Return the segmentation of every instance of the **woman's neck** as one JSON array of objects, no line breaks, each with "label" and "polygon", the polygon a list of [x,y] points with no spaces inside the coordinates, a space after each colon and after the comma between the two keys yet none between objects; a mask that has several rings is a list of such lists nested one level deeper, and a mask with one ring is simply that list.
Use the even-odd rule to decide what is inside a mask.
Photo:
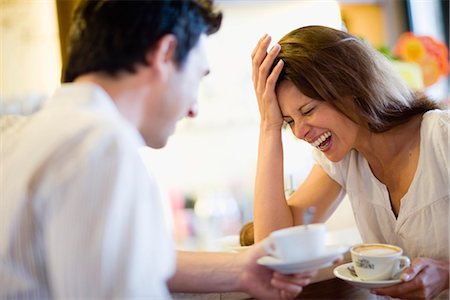
[{"label": "woman's neck", "polygon": [[362,154],[368,162],[372,169],[377,171],[377,173],[384,174],[396,168],[396,163],[410,156],[412,152],[416,149],[420,142],[420,127],[422,119],[422,115],[418,115],[407,122],[397,126],[385,132],[379,133],[374,133],[367,130],[361,130],[357,137],[356,150]]}]

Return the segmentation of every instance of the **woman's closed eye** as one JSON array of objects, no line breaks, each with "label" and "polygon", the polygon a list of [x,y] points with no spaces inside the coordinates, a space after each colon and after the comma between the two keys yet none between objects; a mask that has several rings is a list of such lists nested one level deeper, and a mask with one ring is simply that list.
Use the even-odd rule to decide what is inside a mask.
[{"label": "woman's closed eye", "polygon": [[286,124],[292,126],[290,125],[294,124],[294,120],[292,119],[284,119],[284,121]]},{"label": "woman's closed eye", "polygon": [[310,107],[312,108],[303,109],[301,112],[302,115],[305,116],[309,115],[314,111],[315,107]]}]

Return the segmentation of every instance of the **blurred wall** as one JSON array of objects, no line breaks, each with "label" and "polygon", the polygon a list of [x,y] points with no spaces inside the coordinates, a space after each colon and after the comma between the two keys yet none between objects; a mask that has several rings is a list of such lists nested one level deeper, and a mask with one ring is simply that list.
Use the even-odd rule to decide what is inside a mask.
[{"label": "blurred wall", "polygon": [[0,57],[1,61],[0,68],[0,101],[11,101],[25,97],[47,95],[51,93],[59,83],[60,76],[61,62],[55,1],[50,0],[1,0],[0,5],[0,36],[1,46]]}]

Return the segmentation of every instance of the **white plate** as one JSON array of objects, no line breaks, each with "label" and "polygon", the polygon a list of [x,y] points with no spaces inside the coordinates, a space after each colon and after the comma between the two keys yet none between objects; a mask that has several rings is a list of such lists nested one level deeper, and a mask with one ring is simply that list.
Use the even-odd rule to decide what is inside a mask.
[{"label": "white plate", "polygon": [[228,247],[228,251],[229,250],[232,252],[243,252],[252,248],[252,246],[237,246],[233,247]]},{"label": "white plate", "polygon": [[293,262],[285,262],[279,259],[272,256],[265,256],[258,259],[257,263],[284,274],[298,273],[311,270],[316,270],[330,266],[337,259],[343,254],[349,250],[349,246],[327,246],[324,254],[318,257],[311,259]]},{"label": "white plate", "polygon": [[355,276],[349,271],[348,267],[352,266],[351,262],[339,266],[335,268],[333,272],[335,276],[357,287],[369,289],[380,288],[391,286],[403,282],[399,279],[379,281],[364,281]]},{"label": "white plate", "polygon": [[215,242],[223,251],[232,252],[242,252],[247,250],[251,248],[253,246],[241,246],[240,243],[239,239],[239,235],[229,235],[216,239]]}]

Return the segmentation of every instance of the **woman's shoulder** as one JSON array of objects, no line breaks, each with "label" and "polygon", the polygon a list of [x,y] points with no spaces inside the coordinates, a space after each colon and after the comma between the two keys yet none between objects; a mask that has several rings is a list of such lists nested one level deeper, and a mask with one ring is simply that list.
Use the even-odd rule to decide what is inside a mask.
[{"label": "woman's shoulder", "polygon": [[421,143],[424,149],[428,149],[433,153],[446,160],[448,159],[448,152],[450,149],[450,134],[449,130],[450,122],[450,110],[433,110],[426,112],[423,116],[421,126]]},{"label": "woman's shoulder", "polygon": [[446,109],[440,110],[442,109],[436,109],[427,112],[423,115],[422,122],[422,127],[425,129],[435,129],[435,126],[437,126],[441,129],[447,132],[448,132],[448,128],[450,124],[450,110]]},{"label": "woman's shoulder", "polygon": [[432,110],[425,113],[422,118],[421,127],[421,139],[429,145],[439,146],[440,145],[448,146],[449,140],[450,113],[449,110]]},{"label": "woman's shoulder", "polygon": [[349,171],[353,170],[355,166],[359,168],[362,164],[362,160],[364,160],[364,158],[359,152],[354,149],[350,150],[350,152],[346,154],[344,158],[337,162],[333,162],[328,159],[320,150],[314,148],[313,153],[313,157],[316,163],[318,163],[325,171],[329,175],[335,180],[340,183],[342,183],[342,178],[346,177]]}]

